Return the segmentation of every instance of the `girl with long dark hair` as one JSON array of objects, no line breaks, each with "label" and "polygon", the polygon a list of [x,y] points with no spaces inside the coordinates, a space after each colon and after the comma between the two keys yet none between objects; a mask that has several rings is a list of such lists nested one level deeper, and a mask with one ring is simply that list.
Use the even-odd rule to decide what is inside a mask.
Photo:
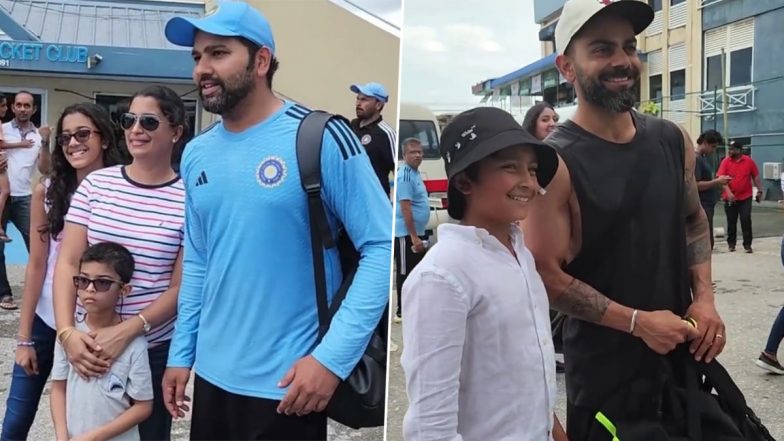
[{"label": "girl with long dark hair", "polygon": [[543,140],[554,130],[558,123],[559,117],[552,105],[546,102],[539,102],[533,106],[527,111],[522,124],[523,128],[539,140]]},{"label": "girl with long dark hair", "polygon": [[65,218],[73,194],[82,180],[93,171],[118,164],[121,157],[109,115],[102,107],[92,103],[81,103],[68,106],[61,115],[56,126],[57,147],[53,150],[50,174],[35,187],[31,203],[30,253],[26,269],[20,323],[18,328],[16,358],[3,426],[2,439],[27,439],[29,430],[34,420],[42,392],[52,367],[55,339],[55,321],[52,294],[52,284],[54,269],[61,241]]}]

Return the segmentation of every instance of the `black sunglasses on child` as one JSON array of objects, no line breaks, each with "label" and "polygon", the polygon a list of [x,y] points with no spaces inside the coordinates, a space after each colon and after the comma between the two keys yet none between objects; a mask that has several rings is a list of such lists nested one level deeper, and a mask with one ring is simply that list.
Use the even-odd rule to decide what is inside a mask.
[{"label": "black sunglasses on child", "polygon": [[72,138],[75,138],[78,143],[83,144],[89,140],[93,133],[100,134],[100,132],[86,128],[81,129],[73,133],[63,133],[59,134],[56,138],[58,145],[63,146],[68,144]]},{"label": "black sunglasses on child", "polygon": [[113,284],[118,284],[121,288],[124,284],[123,282],[117,281],[110,279],[90,279],[86,277],[82,276],[73,276],[73,282],[75,287],[83,290],[88,288],[91,283],[97,292],[105,292],[109,290]]},{"label": "black sunglasses on child", "polygon": [[125,130],[131,130],[138,120],[143,129],[147,131],[155,131],[160,126],[161,120],[157,116],[148,114],[138,115],[131,113],[125,113],[120,116],[120,125]]}]

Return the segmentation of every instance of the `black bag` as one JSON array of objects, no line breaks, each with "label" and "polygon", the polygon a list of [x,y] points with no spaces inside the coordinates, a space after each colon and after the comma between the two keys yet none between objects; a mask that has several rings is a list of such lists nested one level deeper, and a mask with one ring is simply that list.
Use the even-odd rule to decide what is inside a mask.
[{"label": "black bag", "polygon": [[[319,320],[319,342],[323,338],[329,328],[331,320],[345,297],[358,267],[359,255],[344,229],[340,229],[337,239],[332,237],[321,197],[321,149],[323,136],[327,123],[333,119],[349,122],[343,117],[316,110],[306,116],[301,123],[297,133],[296,148],[302,186],[307,195],[310,223],[316,296]],[[327,416],[344,425],[356,428],[384,426],[387,350],[387,311],[385,311],[369,342],[368,346],[357,365],[346,380],[340,383],[326,409]],[[328,303],[324,257],[324,248],[329,249],[337,246],[344,278],[331,306]]]}]

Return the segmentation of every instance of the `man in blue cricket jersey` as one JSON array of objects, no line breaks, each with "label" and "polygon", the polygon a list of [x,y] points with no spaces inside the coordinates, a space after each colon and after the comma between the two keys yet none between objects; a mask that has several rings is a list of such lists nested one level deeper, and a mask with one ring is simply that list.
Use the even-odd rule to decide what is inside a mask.
[{"label": "man in blue cricket jersey", "polygon": [[402,320],[402,306],[401,297],[402,287],[408,275],[422,259],[426,250],[426,237],[425,230],[430,218],[430,211],[428,195],[422,178],[419,171],[423,156],[422,142],[416,138],[408,138],[403,143],[404,163],[398,168],[396,179],[395,241],[394,248],[396,275],[397,306],[394,321],[399,324]]},{"label": "man in blue cricket jersey", "polygon": [[[306,195],[301,187],[295,147],[297,128],[309,109],[275,97],[270,83],[278,66],[272,32],[264,15],[243,2],[225,2],[213,13],[201,19],[175,17],[166,24],[166,37],[174,44],[193,48],[194,78],[205,110],[222,115],[222,122],[190,142],[183,155],[181,169],[186,188],[186,224],[183,274],[176,327],[163,386],[168,408],[175,417],[182,417],[186,409],[184,391],[192,368],[195,374],[191,439],[326,440],[327,426],[324,410],[339,382],[348,376],[360,358],[387,304],[391,253],[391,207],[379,185],[366,154],[346,123],[331,121],[322,141],[322,196],[332,229],[343,224],[361,255],[358,272],[324,339],[316,345],[318,322]],[[342,278],[338,253],[333,248],[325,252],[326,275],[330,296],[337,290]]]}]

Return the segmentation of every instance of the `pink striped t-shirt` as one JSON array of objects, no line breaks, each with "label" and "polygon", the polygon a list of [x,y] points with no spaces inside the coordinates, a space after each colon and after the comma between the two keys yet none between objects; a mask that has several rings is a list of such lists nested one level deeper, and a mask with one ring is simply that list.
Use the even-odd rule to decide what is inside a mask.
[{"label": "pink striped t-shirt", "polygon": [[[103,242],[114,242],[124,246],[134,255],[135,267],[131,282],[132,291],[123,301],[119,311],[123,319],[134,317],[169,288],[175,262],[182,245],[184,233],[184,203],[185,195],[184,184],[179,177],[162,185],[150,186],[134,182],[127,175],[123,166],[118,165],[93,172],[84,179],[74,194],[65,221],[87,227],[88,245]],[[175,321],[175,317],[152,329],[147,335],[148,342],[153,346],[171,339]]]}]

